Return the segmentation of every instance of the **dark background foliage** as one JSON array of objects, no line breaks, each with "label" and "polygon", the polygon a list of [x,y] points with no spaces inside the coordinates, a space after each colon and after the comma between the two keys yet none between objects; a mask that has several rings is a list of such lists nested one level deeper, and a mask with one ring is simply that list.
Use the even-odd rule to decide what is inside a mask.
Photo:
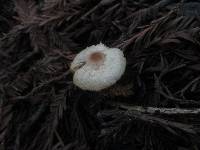
[{"label": "dark background foliage", "polygon": [[[0,144],[0,150],[122,150],[129,150],[133,149],[140,150],[200,150],[200,112],[190,114],[151,112],[132,110],[134,106],[169,108],[186,109],[198,109],[200,105],[200,2],[196,0],[118,0],[0,0]],[[117,47],[122,49],[127,59],[127,68],[123,77],[115,86],[100,92],[91,92],[83,91],[74,86],[72,82],[72,75],[69,70],[69,66],[75,55],[84,48],[102,42],[111,47]]]}]

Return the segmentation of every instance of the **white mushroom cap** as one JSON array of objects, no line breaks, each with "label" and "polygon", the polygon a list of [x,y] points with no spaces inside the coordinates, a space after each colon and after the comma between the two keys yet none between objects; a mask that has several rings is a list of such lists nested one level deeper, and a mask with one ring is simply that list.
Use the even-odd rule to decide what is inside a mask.
[{"label": "white mushroom cap", "polygon": [[73,78],[73,80],[74,84],[84,90],[95,91],[99,91],[103,89],[107,88],[114,84],[120,79],[123,74],[125,70],[126,64],[126,60],[123,53],[120,49],[116,48],[109,48],[104,45],[104,44],[100,43],[100,44],[88,47],[79,53],[74,59],[72,63],[70,68],[75,72]]}]

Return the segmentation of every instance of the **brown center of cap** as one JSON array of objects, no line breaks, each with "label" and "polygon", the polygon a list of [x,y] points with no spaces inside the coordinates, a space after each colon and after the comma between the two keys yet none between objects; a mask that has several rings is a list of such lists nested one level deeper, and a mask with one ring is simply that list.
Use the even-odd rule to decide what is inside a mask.
[{"label": "brown center of cap", "polygon": [[103,61],[105,56],[103,53],[99,52],[95,52],[91,54],[89,58],[90,61],[94,63],[97,63]]}]

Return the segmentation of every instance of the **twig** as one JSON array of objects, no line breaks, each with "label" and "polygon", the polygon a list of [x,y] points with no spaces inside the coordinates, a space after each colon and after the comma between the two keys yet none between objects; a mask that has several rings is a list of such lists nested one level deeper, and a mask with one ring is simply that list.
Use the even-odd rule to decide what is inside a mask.
[{"label": "twig", "polygon": [[56,136],[59,141],[59,142],[62,146],[63,148],[65,145],[62,139],[56,129],[53,129]]},{"label": "twig", "polygon": [[171,100],[175,102],[179,102],[181,104],[191,104],[200,105],[200,102],[193,100],[188,100],[176,98],[168,95],[161,91],[159,91],[157,92],[166,98]]},{"label": "twig", "polygon": [[38,53],[40,52],[38,51],[40,50],[36,49],[35,50],[25,56],[17,62],[10,66],[11,69],[13,69],[17,67],[18,66],[19,66],[24,63],[32,57]]},{"label": "twig", "polygon": [[196,134],[196,130],[195,132],[193,125],[190,125],[181,123],[168,120],[167,120],[153,116],[152,116],[145,114],[137,114],[132,111],[127,111],[125,112],[124,113],[124,114],[146,122],[154,123],[162,125],[164,127],[165,127],[169,126],[170,127],[179,129],[191,134]]},{"label": "twig", "polygon": [[164,108],[150,107],[134,106],[121,105],[123,104],[120,105],[121,108],[126,109],[130,111],[137,111],[142,113],[155,114],[160,114],[175,115],[183,115],[181,114],[188,115],[195,115],[200,114],[200,108],[194,109],[189,109],[173,108]]},{"label": "twig", "polygon": [[2,80],[7,77],[8,77],[8,70],[14,70],[14,68],[17,72],[18,69],[15,69],[19,67],[27,61],[32,57],[40,52],[36,49],[37,50],[35,50],[28,54],[18,61],[10,66],[5,70],[2,70],[0,73],[1,74],[3,75],[0,77],[0,80]]},{"label": "twig", "polygon": [[31,92],[26,95],[22,96],[19,96],[11,99],[11,101],[15,100],[13,101],[25,99],[32,95],[40,89],[56,81],[60,80],[66,76],[70,73],[70,70],[68,70],[68,71],[59,76],[49,80],[45,82],[34,88],[33,89]]},{"label": "twig", "polygon": [[194,79],[185,86],[181,91],[182,95],[184,94],[187,89],[191,86],[192,86],[192,84],[196,83],[199,79],[200,81],[200,76]]},{"label": "twig", "polygon": [[93,12],[101,6],[101,3],[98,4],[94,7],[91,9],[81,17],[79,17],[81,18],[71,24],[65,31],[66,32],[72,29],[77,25],[84,19]]},{"label": "twig", "polygon": [[183,123],[172,121],[157,117],[158,116],[153,116],[152,114],[148,114],[141,112],[131,110],[127,110],[127,107],[126,110],[108,111],[103,111],[98,113],[98,117],[101,117],[106,118],[108,116],[113,116],[114,119],[118,121],[122,118],[127,119],[127,116],[129,121],[134,120],[139,120],[150,123],[151,124],[156,124],[168,129],[169,129],[168,127],[179,129],[185,132],[192,134],[196,134],[196,133],[195,129],[193,125]]}]

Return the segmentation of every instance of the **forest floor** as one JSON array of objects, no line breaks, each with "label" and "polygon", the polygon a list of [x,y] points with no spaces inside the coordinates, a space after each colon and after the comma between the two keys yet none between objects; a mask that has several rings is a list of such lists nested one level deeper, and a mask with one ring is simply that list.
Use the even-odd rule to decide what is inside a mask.
[{"label": "forest floor", "polygon": [[[0,150],[200,150],[200,2],[195,0],[79,0],[0,0]],[[120,48],[124,53],[127,60],[127,66],[124,75],[114,86],[99,92],[93,92],[81,90],[73,84],[73,75],[69,69],[71,62],[77,53],[89,46],[98,44],[101,42],[110,47]]]}]

